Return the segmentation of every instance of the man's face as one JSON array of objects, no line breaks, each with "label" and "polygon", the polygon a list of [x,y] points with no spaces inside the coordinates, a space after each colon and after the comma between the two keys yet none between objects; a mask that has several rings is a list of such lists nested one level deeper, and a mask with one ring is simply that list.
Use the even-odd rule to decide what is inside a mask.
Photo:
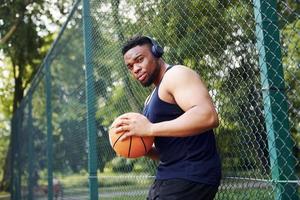
[{"label": "man's face", "polygon": [[151,85],[155,80],[158,75],[159,71],[158,59],[154,57],[151,51],[150,52],[150,48],[147,44],[139,46],[136,46],[129,50],[124,54],[124,60],[126,65],[135,78],[136,79],[144,86],[146,87]]}]

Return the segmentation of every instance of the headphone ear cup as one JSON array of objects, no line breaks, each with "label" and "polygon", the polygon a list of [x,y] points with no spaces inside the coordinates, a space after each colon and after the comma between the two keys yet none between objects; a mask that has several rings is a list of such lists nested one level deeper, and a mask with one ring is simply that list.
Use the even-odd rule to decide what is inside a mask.
[{"label": "headphone ear cup", "polygon": [[158,58],[162,57],[162,56],[164,52],[162,47],[154,43],[153,44],[151,49],[154,56]]},{"label": "headphone ear cup", "polygon": [[147,38],[151,41],[152,47],[151,46],[151,51],[154,56],[154,57],[158,58],[162,57],[162,56],[164,52],[163,48],[158,44],[155,40],[148,36],[144,36]]}]

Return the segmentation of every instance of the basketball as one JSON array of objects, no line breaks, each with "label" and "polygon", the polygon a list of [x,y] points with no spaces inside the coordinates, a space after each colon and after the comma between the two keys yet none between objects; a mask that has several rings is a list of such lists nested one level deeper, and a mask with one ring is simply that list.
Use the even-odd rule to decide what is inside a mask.
[{"label": "basketball", "polygon": [[120,139],[123,134],[124,133],[113,134],[115,133],[109,133],[109,135],[110,143],[115,152],[119,155],[123,157],[130,158],[137,158],[146,155],[147,153],[152,147],[154,139],[153,137],[147,137],[131,136],[122,141]]}]

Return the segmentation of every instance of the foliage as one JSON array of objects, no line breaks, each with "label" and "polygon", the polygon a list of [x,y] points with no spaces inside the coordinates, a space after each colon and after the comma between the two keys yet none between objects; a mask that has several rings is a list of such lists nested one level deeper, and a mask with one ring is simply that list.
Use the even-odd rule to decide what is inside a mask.
[{"label": "foliage", "polygon": [[[260,170],[261,176],[268,174],[269,168],[267,139],[263,112],[262,94],[260,78],[260,70],[258,66],[258,57],[256,49],[255,26],[252,3],[248,1],[218,1],[212,0],[205,2],[194,1],[187,4],[185,1],[127,1],[126,6],[119,5],[119,1],[111,1],[111,5],[106,1],[103,5],[119,8],[118,17],[120,27],[115,27],[114,35],[106,35],[104,30],[110,30],[108,21],[113,22],[115,16],[109,11],[95,11],[98,15],[105,16],[106,21],[95,20],[101,31],[97,30],[97,36],[101,35],[101,41],[108,41],[110,37],[113,42],[107,44],[112,46],[120,34],[126,38],[138,33],[153,36],[165,47],[166,52],[164,56],[165,60],[172,64],[184,64],[196,70],[208,85],[218,110],[222,122],[217,132],[220,151],[228,166],[225,170]],[[291,108],[297,108],[298,102],[297,87],[292,86],[299,83],[298,68],[290,68],[298,65],[298,35],[297,15],[298,5],[289,1],[288,5],[282,2],[278,4],[281,28],[280,32],[283,39],[283,63],[284,69],[288,62],[289,68],[285,74],[286,82],[291,86],[289,96]],[[108,96],[96,114],[103,117],[103,125],[108,126],[114,118],[122,113],[132,109],[126,100],[129,96],[125,91],[130,85],[119,82],[120,78],[116,77],[115,85],[110,88],[111,92]],[[297,119],[298,109],[294,109],[291,119],[291,129],[293,133],[293,139],[298,140],[299,129]],[[115,67],[122,65],[118,62],[111,68],[112,74],[119,72],[123,77],[126,76]],[[102,55],[106,55],[107,48],[103,47],[95,50]],[[142,90],[137,87],[133,90],[137,95]],[[135,18],[130,18],[129,12],[134,12]],[[111,52],[119,51],[116,45]],[[236,151],[235,148],[243,148],[243,151]],[[147,95],[141,95],[143,99]],[[286,11],[291,8],[291,12]]]},{"label": "foliage", "polygon": [[[4,165],[5,156],[7,152],[8,142],[8,137],[3,137],[3,135],[0,139],[0,167],[3,167]],[[0,174],[0,178],[4,177],[3,176],[3,172],[1,169]]]},{"label": "foliage", "polygon": [[[120,48],[125,39],[137,33],[153,36],[165,47],[164,59],[171,64],[184,64],[198,72],[208,86],[220,117],[221,124],[216,133],[223,163],[224,174],[247,177],[268,178],[270,168],[267,138],[264,117],[260,72],[256,47],[255,24],[252,2],[243,0],[223,1],[215,0],[201,1],[151,0],[131,0],[125,1],[113,0],[91,1],[92,27],[92,36],[93,43],[89,52],[93,58],[90,64],[94,67],[95,110],[97,138],[97,146],[98,156],[96,161],[99,172],[107,170],[124,173],[137,172],[155,174],[156,163],[150,161],[146,158],[132,160],[116,157],[110,145],[108,137],[108,128],[116,117],[125,112],[142,112],[143,103],[152,88],[141,88],[138,82],[133,80],[124,66]],[[53,168],[55,173],[70,174],[78,174],[83,171],[88,171],[88,147],[86,106],[84,51],[83,43],[81,7],[80,6],[72,18],[46,64],[50,65],[52,81],[52,95],[51,99],[52,115],[54,158]],[[289,103],[289,114],[291,131],[296,144],[295,148],[300,148],[299,95],[299,34],[299,21],[298,17],[299,6],[291,1],[279,2],[280,28],[282,47],[282,59]],[[34,135],[34,149],[36,153],[33,159],[23,154],[22,163],[34,161],[34,170],[43,171],[47,170],[46,99],[43,72],[40,81],[34,87],[32,94],[32,131]],[[35,22],[31,22],[29,28],[31,36],[36,38],[33,45],[34,49],[26,52],[32,54],[25,59],[33,60],[25,63],[24,77],[29,81],[36,68],[41,62],[41,57],[53,39],[54,35],[39,36]],[[6,99],[5,92],[13,90],[10,82],[5,82],[5,89],[0,89],[1,101],[7,100],[0,108],[9,117],[11,110],[11,96]],[[20,107],[24,113],[23,130],[27,130],[30,126],[28,101]],[[21,149],[27,153],[28,144],[24,143]],[[23,134],[20,141],[26,141],[27,133]],[[39,1],[36,8],[41,8],[43,1]],[[7,55],[11,49],[7,46],[4,51]],[[20,49],[15,49],[15,54],[20,53]],[[25,166],[23,176],[27,177],[26,171]],[[11,63],[10,70],[16,63]],[[41,13],[37,9],[34,13]]]},{"label": "foliage", "polygon": [[149,158],[145,157],[144,157],[137,159],[137,160],[134,164],[134,171],[137,172],[143,172],[153,176],[156,174],[156,166],[158,165],[158,161],[154,161]]},{"label": "foliage", "polygon": [[120,157],[117,157],[112,160],[111,161],[111,167],[113,172],[126,172],[124,173],[130,172],[134,169],[133,168],[135,160],[131,159],[128,159]]},{"label": "foliage", "polygon": [[[10,77],[8,77],[2,81],[5,86],[0,88],[6,91],[5,96],[1,91],[1,103],[0,112],[5,114],[8,118],[13,112],[17,112],[17,109],[24,97],[24,91],[28,88],[44,57],[52,42],[53,41],[47,39],[51,32],[49,29],[49,23],[61,25],[60,19],[53,16],[53,11],[56,9],[62,13],[60,14],[65,14],[68,0],[64,0],[54,3],[42,0],[34,1],[27,0],[23,1],[14,0],[16,1],[5,0],[1,2],[0,11],[0,29],[1,41],[0,39],[1,53],[5,56],[6,70],[10,70]],[[0,185],[0,189],[8,190],[8,186],[11,174],[9,165],[11,157],[13,140],[18,137],[15,128],[11,128],[10,141],[3,169],[5,174]],[[1,105],[7,105],[3,109]],[[20,146],[20,150],[24,147]],[[56,14],[61,13],[56,11]]]}]

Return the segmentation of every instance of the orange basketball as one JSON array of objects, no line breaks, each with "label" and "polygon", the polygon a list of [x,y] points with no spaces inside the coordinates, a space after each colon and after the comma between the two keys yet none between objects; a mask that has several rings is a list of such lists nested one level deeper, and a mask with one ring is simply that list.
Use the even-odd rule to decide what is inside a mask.
[{"label": "orange basketball", "polygon": [[152,137],[147,137],[131,136],[122,141],[120,139],[123,134],[124,133],[113,134],[115,133],[109,133],[110,143],[115,152],[119,155],[128,158],[135,158],[143,156],[147,154],[147,153],[151,148],[153,144],[154,138]]}]

